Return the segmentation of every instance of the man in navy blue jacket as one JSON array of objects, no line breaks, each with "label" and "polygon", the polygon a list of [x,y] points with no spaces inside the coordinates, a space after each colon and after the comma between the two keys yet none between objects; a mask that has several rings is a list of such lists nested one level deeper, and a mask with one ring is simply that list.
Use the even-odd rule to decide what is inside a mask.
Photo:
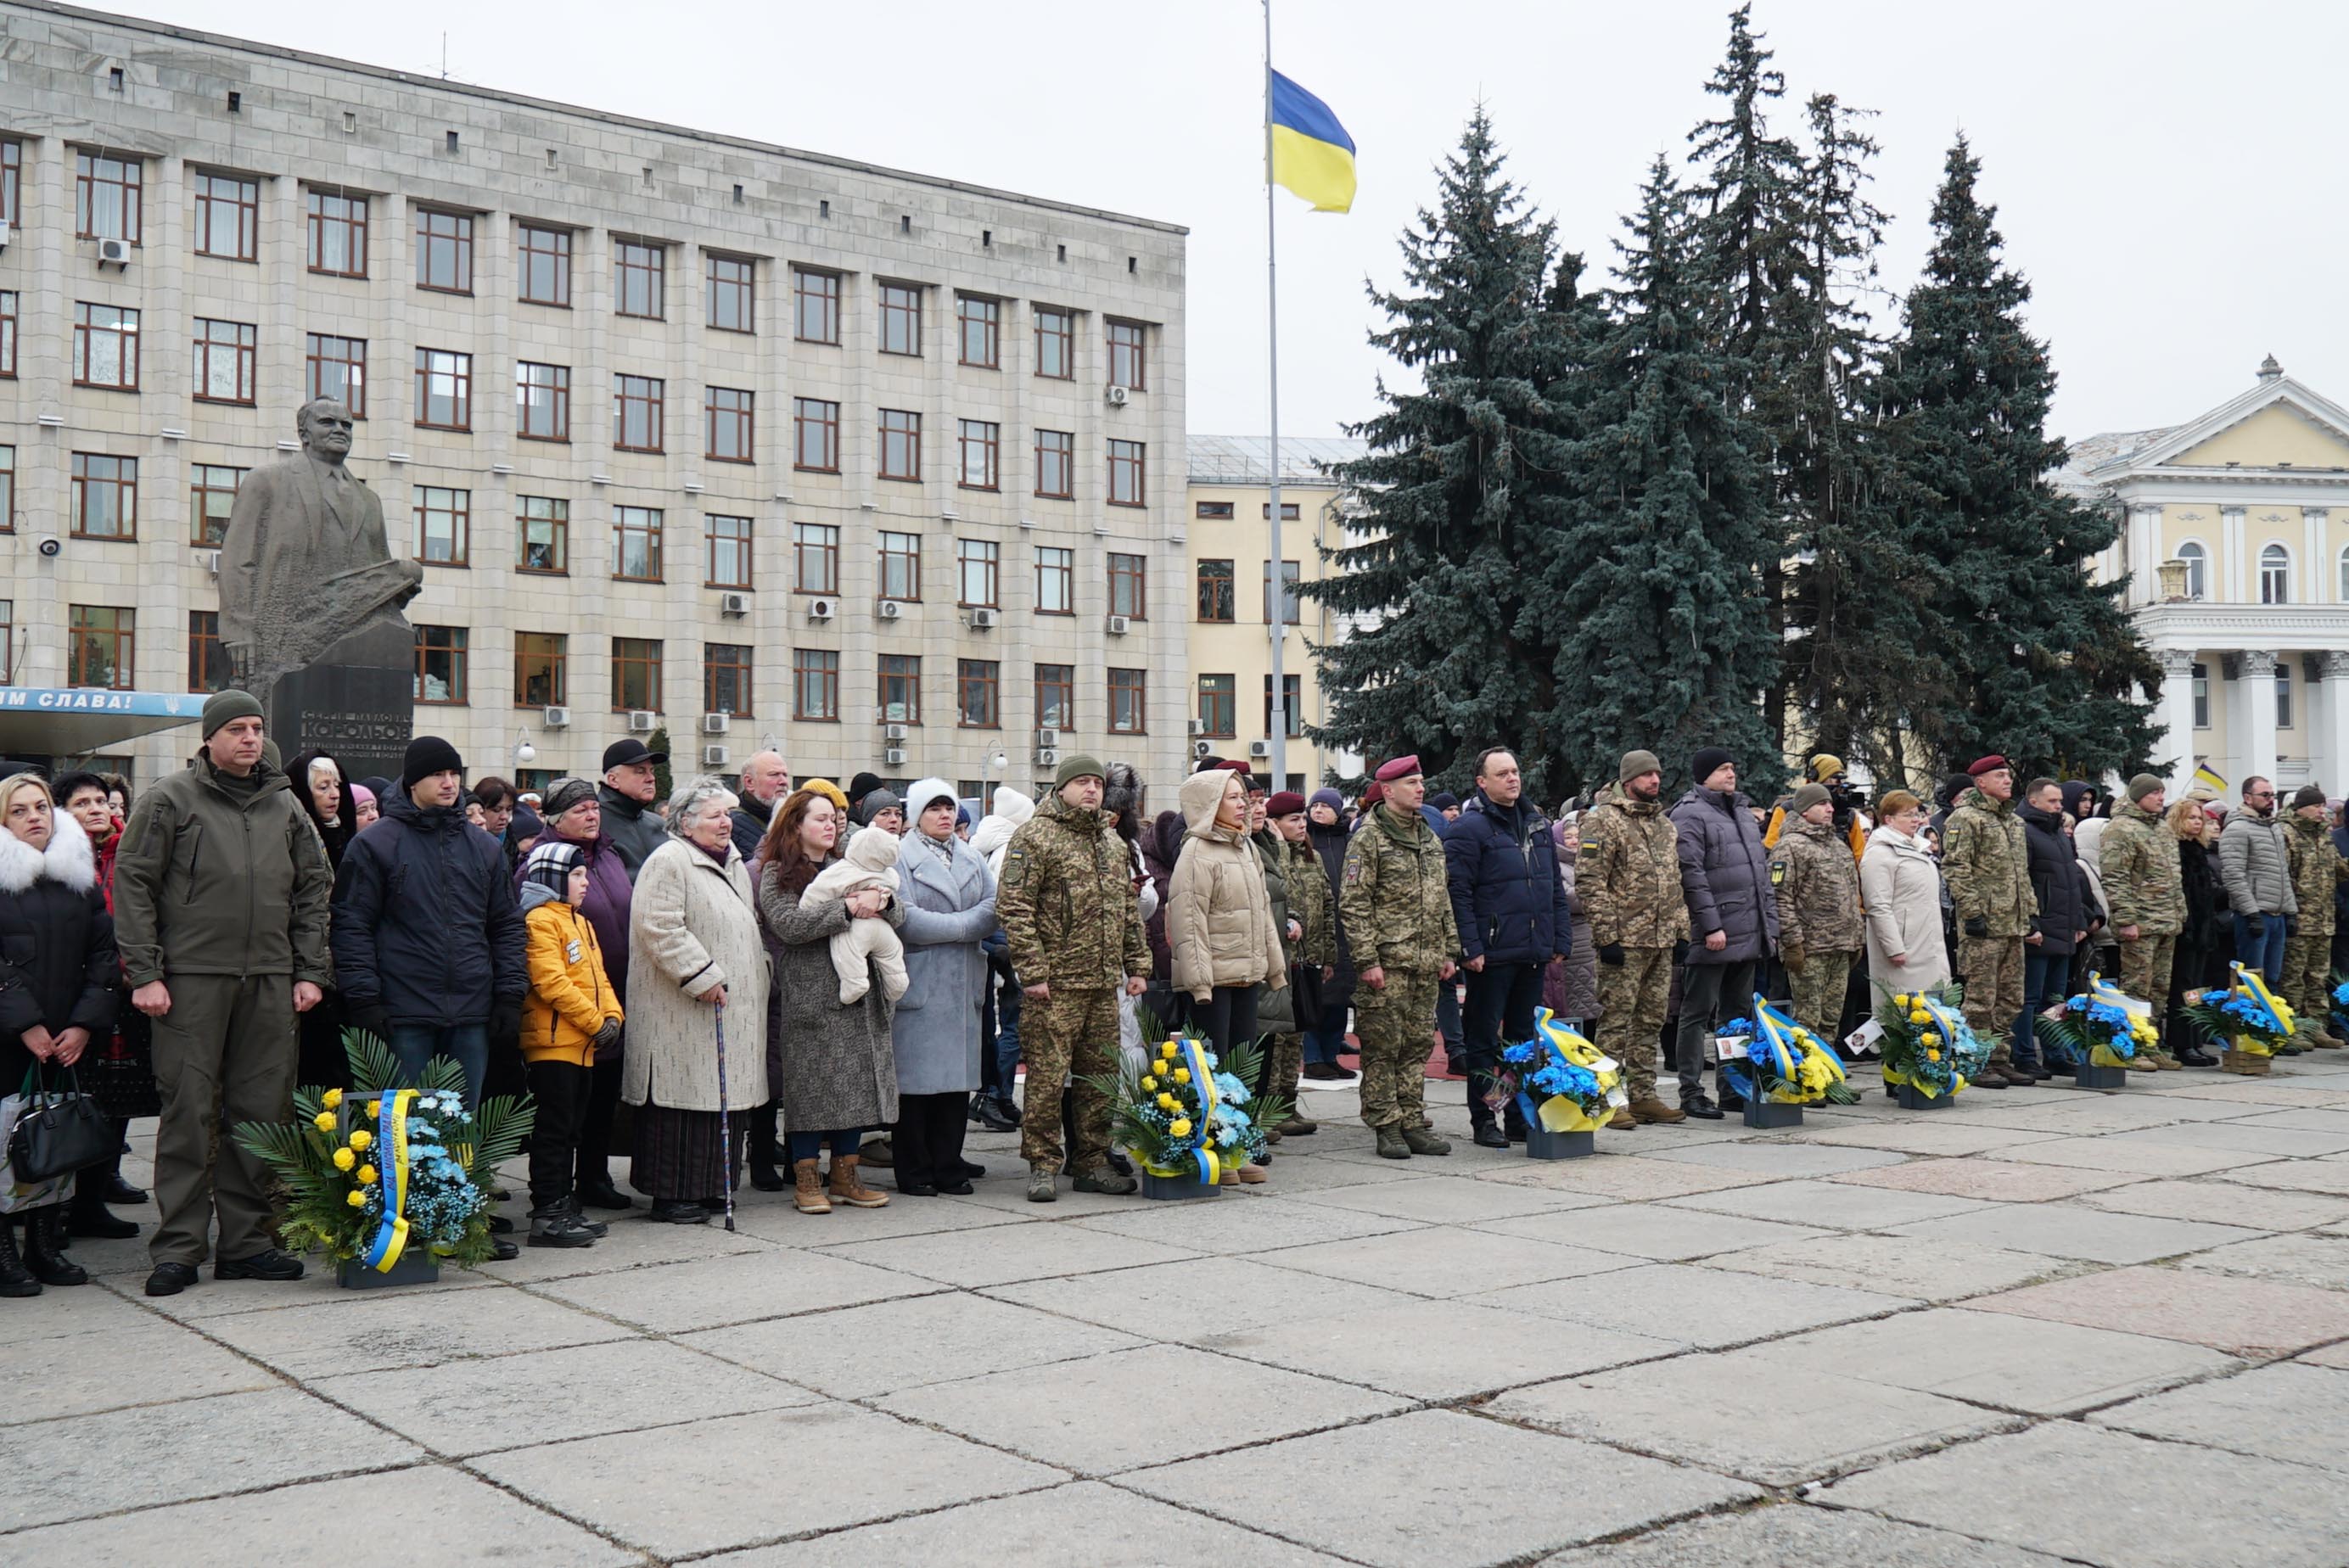
[{"label": "man in navy blue jacket", "polygon": [[1499,1126],[1489,1102],[1502,1045],[1532,1037],[1545,965],[1569,955],[1573,928],[1548,820],[1524,795],[1519,762],[1506,748],[1494,748],[1478,756],[1475,790],[1444,834],[1449,890],[1464,959],[1466,995],[1464,1041],[1475,1142],[1485,1147],[1506,1148],[1512,1136],[1522,1140],[1525,1130],[1513,1102]]}]

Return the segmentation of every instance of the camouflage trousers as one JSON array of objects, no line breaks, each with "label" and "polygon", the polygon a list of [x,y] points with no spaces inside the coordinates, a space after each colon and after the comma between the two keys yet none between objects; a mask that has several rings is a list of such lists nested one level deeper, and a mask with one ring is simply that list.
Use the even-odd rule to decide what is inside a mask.
[{"label": "camouflage trousers", "polygon": [[1957,968],[1964,987],[1963,1015],[1979,1039],[1994,1043],[1988,1065],[2000,1068],[2012,1064],[2013,1028],[2023,1007],[2024,944],[2022,937],[1960,937]]},{"label": "camouflage trousers", "polygon": [[[1025,1161],[1084,1175],[1106,1166],[1109,1146],[1109,1099],[1084,1078],[1116,1069],[1122,1031],[1114,988],[1067,989],[1055,985],[1044,1000],[1022,996],[1020,1044],[1027,1066],[1021,1119],[1021,1153]],[[1065,1162],[1060,1140],[1064,1079],[1067,1092],[1074,1096],[1073,1146]]]},{"label": "camouflage trousers", "polygon": [[[2118,983],[2123,993],[2132,998],[2149,1002],[2157,1026],[2166,1018],[2177,940],[2176,934],[2143,935],[2134,942],[2120,943],[2121,964]],[[2320,951],[2327,945],[2323,939],[2319,940]]]},{"label": "camouflage trousers", "polygon": [[1260,1099],[1269,1099],[1282,1101],[1291,1108],[1290,1114],[1295,1116],[1301,1077],[1303,1036],[1298,1032],[1269,1036],[1266,1043],[1265,1068],[1262,1084],[1257,1092]]},{"label": "camouflage trousers", "polygon": [[1856,953],[1809,951],[1801,972],[1788,974],[1795,1019],[1830,1048],[1835,1044]]},{"label": "camouflage trousers", "polygon": [[2304,1028],[2330,1033],[2331,934],[2309,934],[2304,927],[2302,933],[2287,939],[2281,999],[2292,1008]]},{"label": "camouflage trousers", "polygon": [[1359,1092],[1361,1119],[1368,1127],[1417,1127],[1424,1107],[1424,1068],[1432,1051],[1439,982],[1435,970],[1405,970],[1388,965],[1383,990],[1360,985],[1352,999],[1361,1047]]},{"label": "camouflage trousers", "polygon": [[1598,965],[1597,975],[1601,1014],[1595,1045],[1622,1066],[1627,1091],[1633,1100],[1655,1097],[1659,1039],[1669,1003],[1672,974],[1672,950],[1668,947],[1628,947],[1621,965]]}]

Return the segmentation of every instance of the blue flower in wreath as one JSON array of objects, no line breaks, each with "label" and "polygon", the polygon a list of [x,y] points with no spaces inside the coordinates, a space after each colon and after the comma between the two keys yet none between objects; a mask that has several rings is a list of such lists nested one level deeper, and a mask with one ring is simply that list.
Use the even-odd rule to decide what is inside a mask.
[{"label": "blue flower in wreath", "polygon": [[1218,1097],[1225,1102],[1237,1105],[1246,1103],[1251,1097],[1248,1089],[1238,1078],[1227,1073],[1216,1072],[1213,1079]]},{"label": "blue flower in wreath", "polygon": [[[1541,1043],[1533,1039],[1503,1047],[1503,1057],[1508,1063],[1522,1067],[1536,1061],[1544,1054]],[[2344,986],[2344,991],[2349,991],[2349,986]]]}]

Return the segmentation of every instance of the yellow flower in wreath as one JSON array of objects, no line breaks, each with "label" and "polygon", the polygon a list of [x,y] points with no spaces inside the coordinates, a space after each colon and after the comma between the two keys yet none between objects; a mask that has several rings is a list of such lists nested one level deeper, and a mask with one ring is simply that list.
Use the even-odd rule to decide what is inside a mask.
[{"label": "yellow flower in wreath", "polygon": [[347,1203],[350,1206],[356,1208],[364,1207],[367,1201],[365,1193],[357,1189],[347,1193]]},{"label": "yellow flower in wreath", "polygon": [[1185,1084],[1191,1082],[1192,1075],[1187,1068],[1178,1068],[1174,1070],[1173,1077],[1177,1083]]},{"label": "yellow flower in wreath", "polygon": [[1162,1043],[1159,1053],[1161,1058],[1171,1059],[1178,1055],[1178,1047],[1176,1042],[1171,1039]]},{"label": "yellow flower in wreath", "polygon": [[321,1103],[326,1109],[335,1109],[339,1108],[344,1099],[343,1091],[338,1088],[329,1088],[322,1097]]},{"label": "yellow flower in wreath", "polygon": [[1937,1048],[1929,1047],[1926,1053],[1927,1060],[1937,1062],[1941,1059],[1941,1052]]},{"label": "yellow flower in wreath", "polygon": [[361,1165],[355,1174],[355,1179],[363,1185],[372,1185],[378,1180],[379,1174],[376,1167],[369,1165]]},{"label": "yellow flower in wreath", "polygon": [[1159,1087],[1158,1080],[1154,1077],[1146,1076],[1142,1078],[1140,1087],[1145,1092],[1155,1092]]},{"label": "yellow flower in wreath", "polygon": [[370,1099],[366,1106],[366,1114],[370,1118],[376,1118],[380,1116],[381,1103],[379,1099]]},{"label": "yellow flower in wreath", "polygon": [[1160,1109],[1167,1110],[1176,1109],[1179,1103],[1172,1094],[1162,1092],[1156,1098],[1156,1103]]},{"label": "yellow flower in wreath", "polygon": [[352,1170],[357,1161],[357,1157],[349,1148],[336,1149],[332,1155],[332,1161],[337,1170],[347,1171]]},{"label": "yellow flower in wreath", "polygon": [[353,1130],[349,1140],[349,1145],[352,1149],[364,1151],[373,1143],[373,1134],[364,1129]]},{"label": "yellow flower in wreath", "polygon": [[1896,1006],[1906,1008],[1910,1005],[1910,997],[1906,994],[1896,994],[1892,999]]},{"label": "yellow flower in wreath", "polygon": [[336,1119],[333,1114],[323,1111],[314,1118],[314,1124],[320,1131],[332,1131],[336,1124]]},{"label": "yellow flower in wreath", "polygon": [[1191,1133],[1193,1124],[1188,1118],[1178,1118],[1170,1123],[1168,1130],[1169,1135],[1177,1139],[1186,1137]]},{"label": "yellow flower in wreath", "polygon": [[1920,1008],[1912,1010],[1909,1015],[1909,1021],[1913,1024],[1921,1025],[1930,1022],[1930,1015],[1925,1010]]}]

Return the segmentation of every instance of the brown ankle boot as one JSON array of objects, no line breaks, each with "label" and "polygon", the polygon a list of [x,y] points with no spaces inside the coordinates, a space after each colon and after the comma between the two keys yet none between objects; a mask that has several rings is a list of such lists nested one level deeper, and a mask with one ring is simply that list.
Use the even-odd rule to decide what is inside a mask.
[{"label": "brown ankle boot", "polygon": [[876,1208],[885,1206],[890,1202],[886,1193],[864,1187],[858,1178],[859,1156],[834,1154],[831,1166],[829,1196],[838,1202],[858,1208]]},{"label": "brown ankle boot", "polygon": [[818,1160],[810,1159],[794,1162],[792,1167],[795,1183],[795,1204],[800,1212],[812,1214],[830,1213],[832,1206],[825,1193]]}]

